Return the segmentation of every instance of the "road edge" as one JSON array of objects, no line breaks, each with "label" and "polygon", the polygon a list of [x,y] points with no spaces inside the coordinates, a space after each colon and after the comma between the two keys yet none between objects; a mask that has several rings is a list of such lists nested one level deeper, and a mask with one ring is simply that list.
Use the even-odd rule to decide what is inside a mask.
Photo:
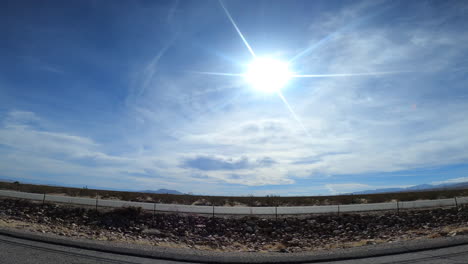
[{"label": "road edge", "polygon": [[165,260],[170,260],[182,262],[215,263],[231,263],[233,264],[242,263],[313,263],[359,259],[416,252],[450,247],[468,244],[468,235],[459,236],[397,242],[390,244],[383,244],[344,249],[340,249],[329,251],[324,251],[293,253],[278,253],[274,252],[268,253],[242,252],[215,252],[202,250],[159,247],[138,247],[124,246],[124,244],[108,242],[79,239],[69,239],[47,234],[41,234],[25,231],[0,228],[0,235],[21,239],[75,248],[129,256]]}]

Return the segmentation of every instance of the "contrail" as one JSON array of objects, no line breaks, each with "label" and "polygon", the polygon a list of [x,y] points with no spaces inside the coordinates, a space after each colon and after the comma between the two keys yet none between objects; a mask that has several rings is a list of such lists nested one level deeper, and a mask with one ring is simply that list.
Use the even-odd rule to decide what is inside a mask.
[{"label": "contrail", "polygon": [[358,73],[347,73],[327,74],[315,74],[291,75],[292,78],[316,78],[335,77],[343,77],[362,76],[381,75],[385,75],[403,73],[407,73],[410,71],[389,71],[387,72],[378,72]]},{"label": "contrail", "polygon": [[240,30],[237,26],[235,22],[227,9],[224,4],[222,0],[219,0],[219,2],[224,11],[232,24],[236,30],[246,46],[254,58],[256,57],[256,56],[253,50],[243,35]]},{"label": "contrail", "polygon": [[142,95],[150,84],[154,77],[158,69],[156,67],[161,59],[173,44],[175,41],[176,37],[172,38],[174,39],[169,40],[169,41],[153,58],[150,62],[145,68],[143,72],[143,77],[144,79],[142,83],[142,87],[140,89],[137,94],[138,96]]},{"label": "contrail", "polygon": [[246,74],[236,73],[232,73],[214,72],[196,71],[187,71],[187,72],[200,74],[211,75],[227,76],[240,77],[244,77],[245,75]]},{"label": "contrail", "polygon": [[285,104],[290,112],[294,118],[300,125],[301,127],[308,136],[310,136],[310,134],[308,130],[306,128],[302,122],[296,114],[281,92],[282,91],[278,91],[278,94],[279,96]]},{"label": "contrail", "polygon": [[294,61],[311,52],[315,49],[322,45],[326,44],[327,42],[332,40],[340,36],[340,34],[344,33],[368,21],[393,8],[394,6],[395,5],[390,5],[374,13],[370,13],[369,15],[362,17],[355,21],[350,23],[342,28],[328,35],[322,39],[306,48],[289,60],[289,63],[292,63]]}]

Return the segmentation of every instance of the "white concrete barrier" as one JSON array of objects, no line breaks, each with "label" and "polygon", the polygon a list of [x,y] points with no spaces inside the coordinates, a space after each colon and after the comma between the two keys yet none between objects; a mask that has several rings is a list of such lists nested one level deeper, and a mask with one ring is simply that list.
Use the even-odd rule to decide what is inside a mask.
[{"label": "white concrete barrier", "polygon": [[459,205],[462,204],[467,204],[468,202],[468,197],[457,197],[456,200]]},{"label": "white concrete barrier", "polygon": [[358,204],[340,205],[340,209],[339,207],[340,212],[361,212],[370,211],[391,210],[396,210],[399,208],[398,207],[396,202],[391,202],[389,203],[378,203],[362,204]]},{"label": "white concrete barrier", "polygon": [[289,215],[304,214],[325,213],[337,213],[338,211],[338,206],[336,205],[332,205],[330,206],[302,206],[282,207],[278,207],[277,210],[278,215]]},{"label": "white concrete barrier", "polygon": [[160,204],[141,202],[136,202],[75,197],[29,193],[6,190],[0,190],[0,196],[11,197],[25,199],[81,205],[105,207],[140,207],[146,210],[153,210],[165,212],[174,212],[204,214],[229,215],[287,215],[310,214],[338,213],[345,212],[359,212],[404,209],[454,206],[468,203],[468,197],[460,197],[447,199],[431,200],[423,200],[399,202],[381,203],[340,205],[318,206],[303,206],[281,207],[247,207],[203,206],[168,204]]},{"label": "white concrete barrier", "polygon": [[253,207],[229,207],[219,206],[215,206],[215,214],[226,215],[252,215],[253,213]]},{"label": "white concrete barrier", "polygon": [[196,206],[188,205],[168,204],[156,204],[156,211],[174,212],[187,213],[213,214],[213,207],[211,206]]},{"label": "white concrete barrier", "polygon": [[275,207],[249,207],[252,208],[252,214],[255,215],[275,215],[277,210],[276,209]]},{"label": "white concrete barrier", "polygon": [[[82,205],[86,205],[95,206],[96,204],[96,199],[90,198],[73,197],[73,199],[71,203]],[[47,194],[46,197],[47,199]]]},{"label": "white concrete barrier", "polygon": [[33,200],[38,200],[42,201],[44,199],[44,195],[43,194],[31,193],[20,192],[14,191],[4,190],[0,190],[0,195],[6,196],[9,197],[19,198]]},{"label": "white concrete barrier", "polygon": [[424,200],[410,201],[400,202],[399,204],[399,208],[402,209],[424,208],[431,207],[455,206],[455,199],[441,199],[437,200]]},{"label": "white concrete barrier", "polygon": [[98,205],[98,206],[107,207],[128,207],[132,206],[132,202],[128,201],[112,200],[108,200],[100,199],[97,201]]},{"label": "white concrete barrier", "polygon": [[58,196],[52,195],[46,195],[45,197],[45,201],[57,202],[61,203],[78,204],[79,201],[75,201],[73,198],[75,197]]}]

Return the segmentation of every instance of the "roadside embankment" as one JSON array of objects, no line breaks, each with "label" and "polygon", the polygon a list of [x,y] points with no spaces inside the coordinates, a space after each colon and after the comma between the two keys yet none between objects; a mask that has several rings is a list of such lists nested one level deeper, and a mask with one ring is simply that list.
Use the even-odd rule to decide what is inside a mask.
[{"label": "roadside embankment", "polygon": [[158,246],[212,250],[218,251],[299,252],[325,249],[353,247],[370,244],[393,243],[398,241],[456,235],[468,233],[468,207],[462,206],[455,208],[419,210],[414,211],[388,212],[365,214],[319,215],[298,218],[292,217],[269,219],[254,217],[232,218],[212,218],[193,215],[165,214],[154,214],[135,208],[125,208],[103,211],[97,211],[93,209],[74,208],[57,204],[41,204],[23,200],[4,199],[0,201],[0,227],[13,228],[45,233],[50,233],[66,237],[76,237],[100,240],[134,243]]}]

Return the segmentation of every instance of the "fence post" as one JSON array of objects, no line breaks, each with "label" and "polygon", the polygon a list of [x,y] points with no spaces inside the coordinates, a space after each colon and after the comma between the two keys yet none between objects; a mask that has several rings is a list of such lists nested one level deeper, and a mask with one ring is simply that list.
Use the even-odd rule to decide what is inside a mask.
[{"label": "fence post", "polygon": [[397,200],[397,213],[399,216],[399,200]]},{"label": "fence post", "polygon": [[215,209],[214,204],[213,202],[212,209],[212,218],[214,218],[215,214]]},{"label": "fence post", "polygon": [[275,207],[275,216],[276,222],[278,220],[277,207],[276,205]]},{"label": "fence post", "polygon": [[45,203],[46,194],[44,192],[43,196],[43,200],[42,205],[46,204]]},{"label": "fence post", "polygon": [[458,204],[457,197],[454,197],[456,208],[458,208]]},{"label": "fence post", "polygon": [[156,203],[154,203],[153,210],[153,215],[152,220],[154,226],[155,215],[156,209]]},{"label": "fence post", "polygon": [[98,210],[98,198],[96,195],[96,205],[95,208],[97,212]]},{"label": "fence post", "polygon": [[340,206],[338,203],[337,207],[338,211],[337,210],[338,217],[340,214]]}]

